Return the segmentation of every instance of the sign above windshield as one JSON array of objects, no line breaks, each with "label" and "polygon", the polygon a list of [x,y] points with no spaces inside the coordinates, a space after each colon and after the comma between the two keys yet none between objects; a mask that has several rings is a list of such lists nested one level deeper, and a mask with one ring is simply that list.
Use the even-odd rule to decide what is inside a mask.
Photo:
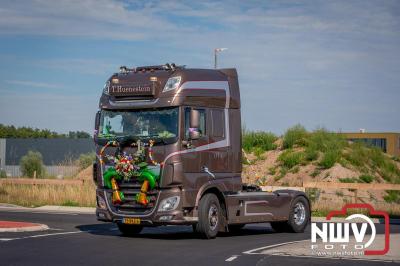
[{"label": "sign above windshield", "polygon": [[113,96],[153,96],[154,94],[154,90],[153,85],[149,84],[140,85],[136,84],[125,84],[121,85],[111,85],[109,88],[109,94]]}]

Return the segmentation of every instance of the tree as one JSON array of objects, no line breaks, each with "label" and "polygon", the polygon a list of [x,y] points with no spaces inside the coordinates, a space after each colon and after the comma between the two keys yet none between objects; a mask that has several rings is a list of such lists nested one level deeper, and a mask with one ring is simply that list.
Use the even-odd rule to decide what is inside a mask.
[{"label": "tree", "polygon": [[41,153],[36,151],[28,151],[28,153],[21,158],[20,163],[20,168],[24,176],[33,177],[36,170],[36,177],[44,177],[45,173],[45,170]]},{"label": "tree", "polygon": [[67,134],[63,134],[48,130],[49,129],[41,129],[26,127],[21,127],[17,128],[13,126],[7,126],[0,123],[0,138],[71,138],[75,139],[80,138],[89,138],[92,136],[88,133],[83,131],[71,131]]}]

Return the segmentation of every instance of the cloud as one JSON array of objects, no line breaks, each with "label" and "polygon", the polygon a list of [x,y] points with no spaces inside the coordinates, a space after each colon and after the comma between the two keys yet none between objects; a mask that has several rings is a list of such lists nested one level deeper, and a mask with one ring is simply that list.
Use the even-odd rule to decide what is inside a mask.
[{"label": "cloud", "polygon": [[84,130],[88,132],[92,132],[96,108],[98,104],[98,97],[93,97],[70,95],[59,95],[52,93],[29,93],[23,94],[11,92],[0,97],[0,112],[1,114],[0,123],[18,126],[29,126],[37,128],[49,128],[61,132],[67,132],[71,130]]},{"label": "cloud", "polygon": [[58,70],[76,73],[84,74],[97,75],[101,75],[105,76],[119,68],[119,64],[110,62],[106,62],[105,60],[96,59],[78,58],[65,58],[61,59],[57,57],[56,59],[52,59],[38,60],[34,62],[31,62],[32,65],[43,68],[47,69]]},{"label": "cloud", "polygon": [[[0,5],[0,34],[5,38],[9,36],[49,36],[60,41],[56,45],[63,45],[64,39],[72,40],[79,48],[61,49],[56,51],[68,51],[69,55],[42,52],[48,58],[36,58],[28,62],[22,55],[18,61],[23,65],[34,66],[37,75],[43,70],[50,71],[76,90],[88,92],[100,78],[89,75],[108,75],[116,70],[120,64],[141,65],[151,63],[162,63],[170,60],[193,67],[213,67],[212,50],[217,47],[226,47],[230,49],[219,54],[220,67],[237,67],[239,74],[243,111],[243,119],[250,128],[267,129],[280,132],[294,123],[303,122],[308,126],[323,124],[335,129],[344,128],[373,127],[367,125],[386,125],[387,129],[399,126],[393,125],[400,107],[395,101],[400,97],[398,88],[400,64],[400,2],[388,0],[383,2],[369,1],[202,1],[123,1],[104,0],[60,1],[40,0],[24,2],[14,1],[3,1]],[[11,75],[2,75],[10,79],[24,81],[22,77]],[[86,110],[82,104],[76,107]],[[25,76],[26,80],[37,78]],[[84,44],[76,44],[84,39]],[[55,126],[58,120],[54,119]]]},{"label": "cloud", "polygon": [[51,89],[57,89],[64,88],[64,85],[58,84],[47,83],[41,82],[32,81],[20,80],[6,80],[5,82],[9,84],[17,85],[25,87],[33,87]]},{"label": "cloud", "polygon": [[20,1],[12,1],[2,2],[0,10],[0,32],[4,34],[25,34],[59,36],[69,36],[92,37],[104,39],[114,39],[137,40],[142,39],[153,34],[154,29],[160,32],[164,32],[173,29],[178,28],[166,20],[153,15],[150,10],[145,7],[137,10],[128,9],[126,3],[120,1],[104,0],[93,0],[71,1],[66,0],[56,1],[41,1],[37,0],[28,2]]}]

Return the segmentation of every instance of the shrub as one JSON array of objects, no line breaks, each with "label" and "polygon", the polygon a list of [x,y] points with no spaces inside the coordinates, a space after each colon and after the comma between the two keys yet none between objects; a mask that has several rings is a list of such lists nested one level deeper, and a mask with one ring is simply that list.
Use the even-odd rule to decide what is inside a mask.
[{"label": "shrub", "polygon": [[308,161],[313,161],[318,159],[318,155],[319,155],[317,150],[313,148],[309,147],[308,146],[305,150],[305,159]]},{"label": "shrub", "polygon": [[1,169],[0,172],[0,178],[7,178],[7,175],[5,170]]},{"label": "shrub", "polygon": [[296,166],[292,168],[290,172],[294,174],[298,173],[300,171],[300,167],[298,166]]},{"label": "shrub", "polygon": [[325,169],[328,169],[334,166],[341,156],[340,152],[337,150],[332,150],[327,152],[326,152],[323,157],[319,163],[320,166]]},{"label": "shrub", "polygon": [[43,165],[43,163],[42,156],[40,152],[31,151],[27,151],[29,152],[21,158],[20,163],[20,167],[23,175],[29,177],[34,177],[34,173],[36,172],[36,177],[44,177],[45,173],[45,169]]},{"label": "shrub", "polygon": [[294,152],[294,151],[290,149],[285,151],[279,155],[278,159],[282,164],[285,167],[289,169],[293,168],[294,166],[298,165],[303,161],[305,156],[304,153],[305,152]]},{"label": "shrub", "polygon": [[347,142],[344,137],[336,133],[330,132],[325,129],[318,129],[316,130],[310,134],[310,136],[307,140],[307,146],[312,148],[318,151],[325,152],[335,150],[343,150],[343,148],[347,146]]},{"label": "shrub", "polygon": [[254,148],[253,152],[255,156],[256,156],[258,160],[260,160],[264,159],[264,156],[263,155],[265,151],[260,147],[255,147],[257,148]]},{"label": "shrub", "polygon": [[295,144],[304,145],[306,137],[307,137],[307,132],[305,128],[301,125],[297,124],[286,131],[283,137],[283,147],[284,149],[288,149],[292,148]]},{"label": "shrub", "polygon": [[321,173],[322,172],[318,169],[315,169],[310,175],[311,177],[315,177]]},{"label": "shrub", "polygon": [[339,181],[342,183],[358,183],[356,178],[339,178]]},{"label": "shrub", "polygon": [[350,147],[351,147],[350,151],[345,156],[347,160],[348,161],[353,165],[358,167],[366,165],[368,162],[368,149],[362,143],[356,142],[354,143],[352,143]]},{"label": "shrub", "polygon": [[384,196],[384,200],[389,203],[400,203],[400,191],[397,191],[390,190],[386,191],[387,195]]},{"label": "shrub", "polygon": [[388,160],[382,151],[382,150],[376,147],[372,147],[367,150],[367,152],[371,161],[371,162],[374,167],[379,167],[377,168],[383,167],[387,164],[386,163]]},{"label": "shrub", "polygon": [[245,151],[250,152],[254,151],[254,149],[258,148],[262,150],[263,151],[267,151],[271,150],[276,149],[276,144],[273,143],[277,140],[277,136],[272,133],[268,132],[256,132],[243,130],[242,135],[242,146]]},{"label": "shrub", "polygon": [[93,152],[90,153],[82,154],[79,156],[78,163],[80,168],[83,169],[84,169],[92,165],[96,158],[96,154]]},{"label": "shrub", "polygon": [[370,183],[374,181],[375,179],[375,177],[370,175],[361,175],[360,177],[359,175],[359,180],[360,180],[365,183]]}]

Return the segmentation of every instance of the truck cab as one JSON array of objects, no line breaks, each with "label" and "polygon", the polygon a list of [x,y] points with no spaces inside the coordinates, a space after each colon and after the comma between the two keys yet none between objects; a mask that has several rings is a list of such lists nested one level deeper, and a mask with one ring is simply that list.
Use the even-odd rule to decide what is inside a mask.
[{"label": "truck cab", "polygon": [[[172,64],[139,67],[132,69],[121,67],[120,72],[112,75],[106,82],[100,100],[95,125],[95,138],[97,158],[94,164],[93,177],[97,185],[96,197],[97,201],[96,215],[98,220],[116,223],[123,234],[132,235],[139,233],[144,226],[175,225],[193,225],[194,230],[207,238],[214,238],[219,231],[227,231],[239,228],[248,223],[270,222],[276,230],[290,229],[301,232],[307,224],[310,211],[308,199],[303,192],[286,190],[271,192],[262,192],[258,187],[244,185],[241,178],[242,164],[241,133],[240,91],[236,69],[192,69]],[[296,228],[295,218],[289,215],[298,217]]]}]

